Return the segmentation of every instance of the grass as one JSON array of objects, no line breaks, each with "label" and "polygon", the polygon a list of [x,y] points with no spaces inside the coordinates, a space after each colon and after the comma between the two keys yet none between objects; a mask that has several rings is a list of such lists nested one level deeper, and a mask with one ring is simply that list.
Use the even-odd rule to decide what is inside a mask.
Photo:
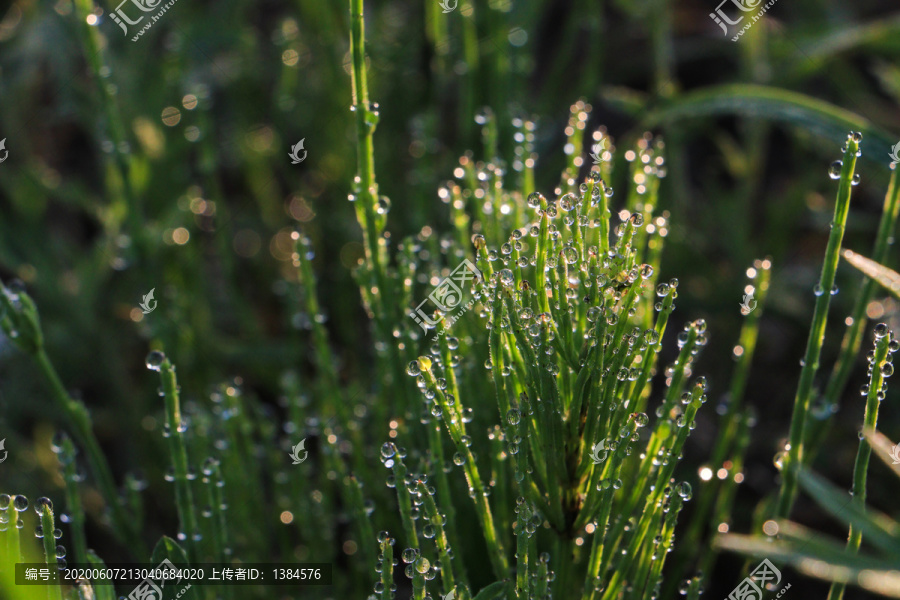
[{"label": "grass", "polygon": [[[251,5],[233,1],[206,13],[186,4],[151,30],[163,41],[158,61],[107,36],[91,2],[79,1],[46,20],[30,12],[24,21],[62,27],[85,76],[68,100],[87,139],[100,148],[91,178],[20,150],[40,137],[16,117],[0,188],[11,217],[0,224],[1,317],[5,396],[27,399],[4,407],[14,472],[1,491],[53,497],[33,513],[0,496],[0,588],[13,599],[86,597],[88,592],[11,585],[9,565],[21,559],[68,563],[260,561],[333,563],[333,588],[195,586],[182,598],[393,597],[639,599],[726,593],[743,576],[721,560],[723,548],[756,555],[834,583],[829,598],[840,599],[846,584],[896,597],[897,524],[865,504],[885,499],[868,480],[871,448],[884,458],[890,410],[877,417],[894,336],[879,324],[865,408],[844,407],[866,426],[852,468],[853,500],[812,472],[823,449],[857,444],[833,415],[858,370],[861,341],[888,305],[877,286],[891,287],[890,248],[900,201],[895,170],[879,214],[869,201],[893,140],[888,99],[897,100],[897,73],[888,64],[872,69],[880,87],[859,79],[831,38],[841,31],[811,14],[803,43],[822,64],[798,66],[779,33],[759,25],[743,37],[737,61],[749,82],[686,85],[679,29],[687,14],[669,2],[598,9],[579,1],[577,14],[553,16],[551,3],[460,2],[455,14],[420,6],[424,28],[405,27],[414,11],[400,1],[372,7],[301,3],[265,24],[244,22]],[[857,29],[842,49],[891,56],[896,21]],[[813,164],[848,132],[829,232],[824,171]],[[876,241],[862,283],[840,270],[840,259],[873,230]],[[804,522],[816,503],[849,530],[847,544],[825,540]],[[796,331],[808,339],[802,368],[782,367],[772,338],[789,347]],[[608,27],[617,18],[648,31],[649,62],[613,50],[631,47],[631,27]],[[306,135],[310,159],[294,171],[284,169],[282,149]],[[155,285],[161,309],[145,316],[130,302]],[[791,416],[776,410],[788,377],[799,379]],[[780,478],[763,458],[787,430]],[[461,273],[470,273],[457,297],[432,295]],[[804,274],[821,266],[817,289],[843,291],[809,296]],[[765,429],[752,427],[764,395],[773,397]],[[752,290],[756,306],[740,318],[734,301]],[[95,596],[104,600],[131,591],[94,583]],[[293,466],[287,455],[303,439],[309,460]],[[415,78],[418,57],[409,44],[420,44],[429,77]],[[813,583],[792,577],[796,596],[817,594]],[[250,92],[258,81],[274,82],[264,102]],[[697,180],[695,168],[713,156],[712,176]],[[424,331],[410,314],[425,299],[419,319],[438,323]],[[836,355],[834,368],[820,393],[821,369]],[[852,299],[840,348],[835,329]],[[65,52],[47,62],[63,72]],[[29,105],[20,86],[16,112]],[[605,160],[591,166],[595,143]],[[4,22],[0,43],[17,28]],[[531,74],[544,85],[530,96]],[[779,201],[753,204],[764,192]]]}]

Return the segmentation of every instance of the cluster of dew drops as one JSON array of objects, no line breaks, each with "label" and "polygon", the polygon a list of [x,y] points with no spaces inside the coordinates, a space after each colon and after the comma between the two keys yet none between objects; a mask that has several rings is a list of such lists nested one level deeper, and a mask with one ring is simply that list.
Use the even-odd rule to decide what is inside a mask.
[{"label": "cluster of dew drops", "polygon": [[[443,394],[446,404],[453,409],[456,404],[456,398],[448,389],[447,379],[441,376],[436,377],[434,388],[428,385],[426,378],[422,373],[419,360],[412,360],[407,367],[407,374],[416,378],[416,384],[425,399],[426,410],[422,412],[420,420],[423,425],[427,425],[431,422],[431,418],[440,419],[444,417],[444,410],[440,403],[434,400],[437,393],[435,387]],[[437,375],[441,375],[446,368],[452,368],[457,366],[459,362],[459,355],[451,355],[451,365],[445,365],[441,357],[441,349],[438,343],[434,343],[431,347],[429,360]],[[461,420],[463,424],[471,423],[474,417],[473,408],[467,407],[461,410]],[[393,450],[388,442],[382,449],[382,461],[391,461],[393,456]],[[460,452],[455,452],[452,458],[453,465],[461,466],[466,463],[466,456]],[[459,339],[455,337],[447,337],[446,343],[449,350],[453,352],[459,349]],[[472,443],[471,436],[463,435],[460,441],[467,447],[471,447]],[[452,409],[449,417],[452,425],[457,422],[457,411]],[[449,471],[449,467],[444,464],[444,472]],[[405,457],[404,451],[400,459]]]},{"label": "cluster of dew drops", "polygon": [[[843,160],[836,160],[829,165],[828,173],[829,177],[836,180],[840,178],[843,166]],[[841,150],[844,154],[848,151],[850,141],[854,142],[858,144],[862,141],[862,133],[858,132],[851,132],[848,136],[847,140]],[[851,184],[854,186],[858,185],[860,181],[860,175],[856,172],[851,180]],[[861,156],[861,150],[857,149],[855,155],[857,157]]]},{"label": "cluster of dew drops", "polygon": [[[0,494],[0,532],[6,532],[11,520],[9,508],[13,508],[12,514],[15,518],[15,528],[22,530],[25,525],[21,515],[28,509],[29,501],[24,495],[11,496],[7,494]],[[45,507],[52,511],[53,506],[50,498],[40,497],[35,504],[34,509],[40,519]],[[65,547],[59,543],[54,550],[59,568],[65,568],[67,564],[65,559],[67,552]],[[35,530],[35,537],[41,539],[46,536],[42,526],[38,525]],[[62,537],[62,531],[57,528],[51,533],[56,541]],[[61,520],[68,522],[68,516],[61,515]]]},{"label": "cluster of dew drops", "polygon": [[[894,353],[900,349],[900,341],[895,338],[893,333],[885,323],[880,323],[874,327],[873,333],[876,343],[881,340],[887,337],[889,339],[888,346],[888,352],[885,361],[880,368],[880,373],[882,377],[882,384],[876,394],[876,399],[880,402],[884,400],[888,388],[886,380],[894,373],[894,368],[892,362]],[[875,367],[875,351],[871,350],[867,355],[867,360],[868,364],[867,375],[870,379],[873,376]],[[866,383],[861,386],[860,391],[861,396],[868,396],[870,391],[870,383]],[[860,440],[864,436],[860,432]]]}]

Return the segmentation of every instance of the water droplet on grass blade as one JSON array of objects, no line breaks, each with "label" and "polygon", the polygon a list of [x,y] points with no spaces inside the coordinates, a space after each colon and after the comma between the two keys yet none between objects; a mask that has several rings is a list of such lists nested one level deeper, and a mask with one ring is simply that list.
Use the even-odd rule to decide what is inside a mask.
[{"label": "water droplet on grass blade", "polygon": [[43,513],[44,507],[48,508],[52,512],[53,507],[52,503],[50,499],[46,497],[40,497],[36,502],[34,508],[35,511],[40,517]]},{"label": "water droplet on grass blade", "polygon": [[151,351],[146,358],[146,365],[149,370],[160,371],[162,363],[165,361],[165,356],[163,352],[157,351]]},{"label": "water droplet on grass blade", "polygon": [[833,162],[829,167],[828,172],[829,177],[833,179],[839,179],[840,177],[843,164],[842,161],[838,160]]}]

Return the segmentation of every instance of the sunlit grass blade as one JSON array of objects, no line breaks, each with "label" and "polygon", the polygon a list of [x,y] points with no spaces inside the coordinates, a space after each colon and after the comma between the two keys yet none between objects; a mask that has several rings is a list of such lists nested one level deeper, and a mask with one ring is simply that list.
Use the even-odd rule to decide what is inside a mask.
[{"label": "sunlit grass blade", "polygon": [[774,87],[750,84],[727,84],[703,88],[682,95],[661,108],[651,111],[642,122],[642,126],[649,129],[663,123],[676,122],[681,119],[702,117],[706,119],[720,115],[737,115],[782,122],[804,130],[826,140],[840,139],[849,130],[862,132],[866,137],[870,146],[868,156],[877,157],[876,163],[884,167],[887,163],[879,157],[887,156],[896,141],[893,136],[878,127],[862,116],[819,99],[800,93]]},{"label": "sunlit grass blade", "polygon": [[871,279],[875,281],[894,296],[900,299],[900,273],[886,267],[864,256],[847,249],[844,249],[841,254],[844,259],[850,264]]},{"label": "sunlit grass blade", "polygon": [[862,135],[855,131],[847,136],[842,162],[831,164],[830,171],[840,179],[832,222],[819,282],[814,291],[816,299],[812,323],[810,327],[792,414],[788,444],[784,451],[782,482],[775,511],[776,517],[787,518],[796,496],[796,478],[803,459],[805,430],[809,409],[814,378],[819,368],[819,361],[824,340],[830,302],[845,228],[848,214],[857,158]]},{"label": "sunlit grass blade", "polygon": [[895,444],[883,434],[871,428],[864,428],[863,432],[866,438],[873,448],[877,456],[900,477],[900,444]]}]

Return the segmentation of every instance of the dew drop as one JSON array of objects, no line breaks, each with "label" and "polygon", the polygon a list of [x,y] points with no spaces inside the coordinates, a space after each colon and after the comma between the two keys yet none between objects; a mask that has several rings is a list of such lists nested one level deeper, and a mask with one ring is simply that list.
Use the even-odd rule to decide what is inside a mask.
[{"label": "dew drop", "polygon": [[28,499],[22,495],[18,495],[13,498],[13,506],[16,511],[21,512],[27,510],[29,504]]},{"label": "dew drop", "polygon": [[838,160],[833,162],[829,167],[828,172],[829,177],[833,179],[839,179],[840,177],[843,164],[842,161]]},{"label": "dew drop", "polygon": [[164,362],[166,358],[163,352],[157,351],[151,351],[146,358],[146,367],[150,370],[156,371],[160,371],[162,363]]},{"label": "dew drop", "polygon": [[40,497],[36,502],[34,508],[35,512],[40,516],[42,516],[44,508],[45,507],[49,509],[52,513],[53,505],[49,498],[45,497]]}]

